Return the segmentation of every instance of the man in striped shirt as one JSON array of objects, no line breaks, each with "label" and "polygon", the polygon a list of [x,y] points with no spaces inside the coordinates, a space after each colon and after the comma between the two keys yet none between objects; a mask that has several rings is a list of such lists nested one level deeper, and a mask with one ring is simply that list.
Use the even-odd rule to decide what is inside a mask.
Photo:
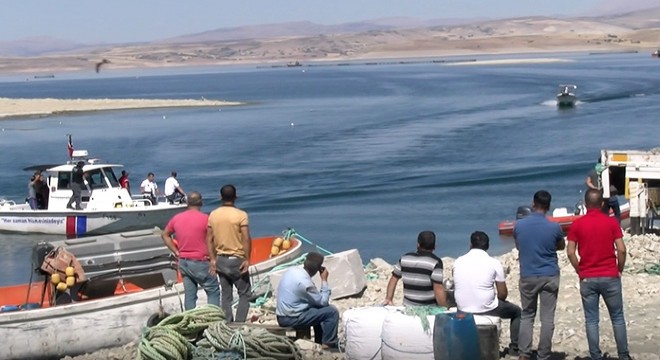
[{"label": "man in striped shirt", "polygon": [[417,251],[408,253],[402,256],[399,261],[394,267],[391,277],[388,284],[386,299],[383,305],[394,305],[393,302],[394,293],[399,279],[403,280],[404,297],[403,304],[410,306],[417,306],[432,305],[447,306],[447,302],[445,290],[443,284],[443,267],[442,260],[434,254],[436,237],[432,231],[423,231],[419,233],[417,241]]}]

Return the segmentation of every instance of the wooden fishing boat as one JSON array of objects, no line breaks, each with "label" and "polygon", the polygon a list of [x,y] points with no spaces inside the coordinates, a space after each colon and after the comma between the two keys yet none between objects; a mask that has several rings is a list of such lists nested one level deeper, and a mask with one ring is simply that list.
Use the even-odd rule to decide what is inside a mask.
[{"label": "wooden fishing boat", "polygon": [[[39,268],[46,249],[62,247],[74,255],[84,271],[85,281],[77,284],[62,292],[56,290],[49,277],[42,272],[35,272],[30,283],[8,286],[0,288],[0,336],[5,339],[5,345],[0,348],[0,359],[45,359],[76,355],[104,348],[123,345],[137,339],[147,322],[165,313],[176,313],[183,310],[184,291],[176,270],[176,260],[162,243],[160,228],[153,229],[38,244],[32,257],[33,268]],[[254,279],[264,276],[276,266],[297,259],[302,251],[300,241],[291,237],[289,249],[275,256],[270,255],[275,236],[252,239],[250,275]],[[206,293],[200,289],[198,304],[206,304]]]},{"label": "wooden fishing boat", "polygon": [[[548,220],[560,224],[562,231],[566,233],[574,221],[584,215],[584,211],[580,211],[578,214],[572,213],[568,213],[565,208],[559,208],[553,211],[553,215],[547,216]],[[512,236],[516,220],[505,220],[499,223],[498,228],[499,234],[505,236]],[[630,216],[630,208],[629,203],[625,203],[620,206],[621,214],[621,220],[627,220]],[[611,211],[610,216],[615,216]]]}]

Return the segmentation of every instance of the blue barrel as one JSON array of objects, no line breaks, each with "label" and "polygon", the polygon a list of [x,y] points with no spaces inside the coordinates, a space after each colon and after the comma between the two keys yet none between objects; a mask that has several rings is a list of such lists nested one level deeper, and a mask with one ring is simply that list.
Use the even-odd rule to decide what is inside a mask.
[{"label": "blue barrel", "polygon": [[458,313],[445,313],[436,315],[433,333],[433,338],[434,360],[477,360],[481,358],[478,331],[472,313],[456,312]]}]

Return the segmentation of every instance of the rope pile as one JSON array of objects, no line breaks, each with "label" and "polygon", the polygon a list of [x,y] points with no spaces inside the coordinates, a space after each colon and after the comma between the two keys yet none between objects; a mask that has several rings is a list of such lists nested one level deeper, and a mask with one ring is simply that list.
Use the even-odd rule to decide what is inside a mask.
[{"label": "rope pile", "polygon": [[223,311],[217,306],[208,304],[178,314],[170,315],[158,324],[150,328],[145,328],[138,347],[137,360],[183,360],[188,359],[193,349],[193,345],[189,342],[187,337],[195,337],[207,328],[212,324],[225,319]]},{"label": "rope pile", "polygon": [[214,305],[207,304],[178,314],[170,315],[158,324],[150,328],[145,329],[138,345],[136,360],[239,360],[243,359],[270,360],[303,360],[300,348],[288,337],[272,334],[265,329],[246,326],[236,329],[230,328],[225,321],[225,316],[221,309]]},{"label": "rope pile", "polygon": [[248,326],[243,326],[237,329],[232,329],[224,322],[216,322],[207,328],[204,332],[204,344],[208,343],[214,348],[222,352],[238,353],[242,355],[241,359],[270,360],[302,360],[303,356],[298,346],[291,340],[285,336],[275,335],[262,328],[252,328]]}]

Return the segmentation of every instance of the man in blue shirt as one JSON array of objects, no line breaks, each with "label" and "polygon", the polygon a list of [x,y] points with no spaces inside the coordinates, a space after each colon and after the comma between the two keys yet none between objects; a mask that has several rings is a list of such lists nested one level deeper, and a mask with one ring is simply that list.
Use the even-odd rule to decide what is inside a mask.
[{"label": "man in blue shirt", "polygon": [[520,280],[519,284],[522,310],[519,339],[520,360],[530,359],[532,351],[533,327],[539,300],[540,299],[541,330],[538,348],[537,360],[546,360],[550,357],[554,327],[554,318],[559,288],[560,276],[560,270],[558,264],[557,251],[565,248],[564,235],[559,224],[550,221],[546,218],[546,214],[550,208],[551,196],[546,190],[539,190],[534,195],[532,208],[534,212],[527,217],[517,221],[514,230],[514,239],[519,252],[520,272]]},{"label": "man in blue shirt", "polygon": [[[316,252],[309,252],[302,268],[298,267],[291,267],[284,274],[278,286],[276,312],[278,324],[284,327],[291,327],[295,328],[313,326],[315,342],[321,344],[325,348],[337,348],[338,336],[339,313],[336,307],[328,304],[331,293],[327,280],[329,275],[328,270],[322,266],[324,259],[322,255]],[[320,290],[316,287],[311,278],[318,272],[322,281]]]}]

